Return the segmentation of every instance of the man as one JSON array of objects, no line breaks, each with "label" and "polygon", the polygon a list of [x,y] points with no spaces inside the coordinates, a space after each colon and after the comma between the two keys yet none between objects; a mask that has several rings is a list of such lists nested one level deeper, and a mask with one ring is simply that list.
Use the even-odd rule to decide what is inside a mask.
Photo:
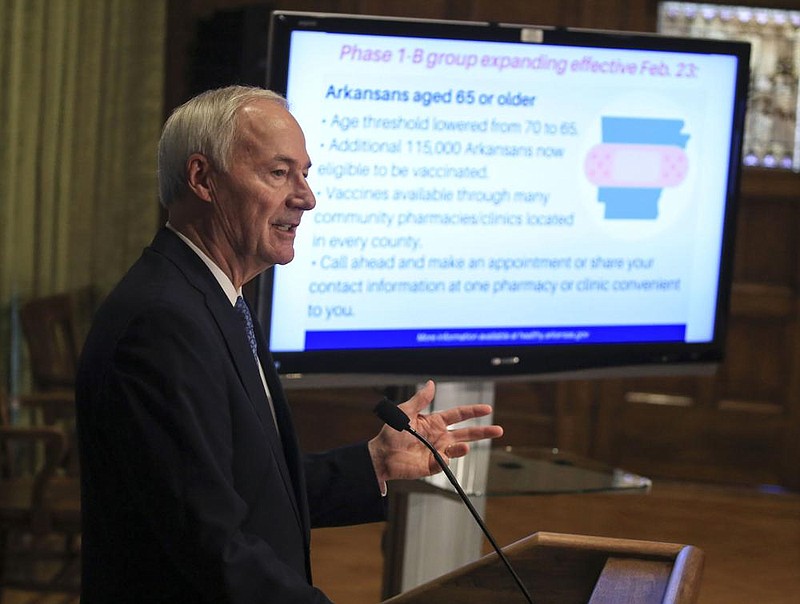
[{"label": "man", "polygon": [[[433,458],[412,436],[385,427],[369,442],[311,456],[300,453],[284,394],[262,335],[247,330],[253,321],[241,297],[241,286],[270,266],[292,261],[294,237],[304,212],[314,209],[315,199],[306,179],[310,165],[302,131],[279,95],[257,88],[231,87],[202,94],[176,110],[165,125],[159,148],[159,193],[170,219],[100,308],[86,342],[77,378],[77,410],[82,469],[83,542],[83,603],[180,602],[328,602],[324,594],[312,586],[309,564],[310,527],[383,520],[385,481],[423,476],[438,471]],[[423,416],[435,393],[430,382],[402,405],[415,427],[449,458],[465,455],[470,441],[502,435],[499,425],[448,430],[448,425],[490,413],[488,405],[472,405]]]}]

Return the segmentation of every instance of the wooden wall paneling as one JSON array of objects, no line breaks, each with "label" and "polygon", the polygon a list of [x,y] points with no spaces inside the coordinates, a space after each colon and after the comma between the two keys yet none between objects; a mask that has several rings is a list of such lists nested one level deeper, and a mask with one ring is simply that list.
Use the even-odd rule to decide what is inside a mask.
[{"label": "wooden wall paneling", "polygon": [[372,438],[380,430],[382,423],[372,412],[375,405],[384,395],[383,389],[365,387],[361,388],[325,388],[291,389],[286,392],[290,404],[300,443],[304,450],[312,452],[321,451]]},{"label": "wooden wall paneling", "polygon": [[783,449],[783,458],[782,465],[783,469],[781,484],[800,492],[800,369],[800,319],[800,300],[795,300],[795,319],[789,331],[789,336],[793,342],[797,343],[791,352],[791,370],[788,377],[787,396],[788,403],[785,412],[785,435]]},{"label": "wooden wall paneling", "polygon": [[728,347],[729,362],[724,367],[719,405],[722,411],[750,413],[749,421],[758,424],[776,422],[770,454],[777,452],[780,458],[773,461],[779,484],[800,490],[800,387],[797,382],[800,369],[800,332],[798,326],[800,295],[800,174],[786,172],[763,170],[746,170],[742,182],[742,204],[738,231],[734,294],[732,299],[730,341]]},{"label": "wooden wall paneling", "polygon": [[[774,388],[768,393],[758,391],[758,384],[741,378],[738,387],[730,388],[733,396],[720,387],[721,378],[697,378],[698,389],[709,391],[724,390],[719,396],[696,396],[688,389],[681,394],[669,393],[663,384],[640,384],[629,381],[619,381],[617,390],[605,393],[618,398],[610,409],[617,410],[614,414],[606,414],[606,423],[598,425],[598,430],[613,432],[607,438],[609,461],[627,467],[671,477],[754,483],[780,482],[780,444],[783,439],[782,410],[780,402],[776,402]],[[601,404],[613,404],[606,397]]]},{"label": "wooden wall paneling", "polygon": [[773,485],[788,486],[783,479],[784,473],[782,451],[786,435],[784,418],[774,413],[761,413],[757,407],[752,409],[723,408],[718,411],[709,411],[702,419],[707,425],[701,426],[706,437],[704,450],[698,452],[704,457],[701,478],[708,481],[755,485]]},{"label": "wooden wall paneling", "polygon": [[658,1],[648,1],[630,2],[625,0],[585,0],[575,4],[576,17],[571,25],[591,28],[645,32],[652,32],[656,29]]},{"label": "wooden wall paneling", "polygon": [[[740,189],[743,200],[748,201],[752,200],[793,201],[800,199],[800,173],[781,170],[773,170],[762,168],[746,168],[742,177]],[[800,10],[800,1],[795,8]]]},{"label": "wooden wall paneling", "polygon": [[673,478],[746,484],[781,484],[781,448],[774,445],[782,441],[782,419],[774,414],[755,414],[745,409],[718,410],[708,394],[714,391],[714,378],[693,378],[694,385],[681,377],[680,382],[690,388],[670,388],[673,394],[664,394],[671,379],[658,383],[634,380],[618,380],[603,382],[596,456],[614,465],[656,478]]},{"label": "wooden wall paneling", "polygon": [[596,381],[578,380],[559,383],[556,393],[556,414],[555,423],[557,448],[587,457],[591,456],[594,442],[597,404],[597,385]]},{"label": "wooden wall paneling", "polygon": [[[698,408],[703,405],[707,390],[697,378],[686,377],[664,378],[609,379],[600,381],[598,392],[599,407],[597,415],[595,446],[593,452],[595,456],[615,465],[629,465],[635,461],[628,458],[652,457],[654,453],[665,448],[660,440],[674,438],[670,433],[651,436],[652,422],[662,422],[668,419],[670,424],[676,423],[669,417],[686,409]],[[637,421],[643,422],[642,426],[635,426]],[[654,420],[647,419],[646,415],[652,415]],[[671,450],[672,446],[668,445],[665,450]],[[668,426],[662,426],[662,431]]]},{"label": "wooden wall paneling", "polygon": [[175,0],[169,0],[167,7],[167,37],[165,46],[164,120],[187,96],[188,81],[187,77],[189,62],[189,49],[194,37],[196,20],[193,13],[182,3]]},{"label": "wooden wall paneling", "polygon": [[440,19],[457,18],[460,4],[451,0],[359,0],[353,3],[358,7],[354,12],[358,14],[396,16],[408,18]]},{"label": "wooden wall paneling", "polygon": [[494,421],[504,426],[504,436],[495,442],[495,446],[535,447],[556,448],[588,457],[592,452],[597,397],[595,381],[531,381],[527,382],[499,382],[496,387]]},{"label": "wooden wall paneling", "polygon": [[766,315],[759,316],[732,314],[727,343],[727,358],[720,368],[717,379],[719,386],[718,408],[734,408],[737,401],[755,406],[760,404],[765,406],[763,412],[783,412],[787,401],[788,378],[793,370],[793,351],[797,344],[792,338],[795,317],[793,312],[784,316]]},{"label": "wooden wall paneling", "polygon": [[540,25],[651,32],[655,30],[657,10],[657,2],[650,0],[629,1],[623,0],[556,0],[532,2],[520,2],[516,0],[475,0],[464,5],[471,5],[469,19],[514,23],[525,23]]},{"label": "wooden wall paneling", "polygon": [[752,197],[743,195],[739,208],[735,241],[734,280],[735,284],[753,284],[780,285],[793,288],[797,285],[797,256],[795,252],[797,232],[794,227],[797,226],[799,193],[798,199],[777,199],[764,196]]},{"label": "wooden wall paneling", "polygon": [[504,427],[504,435],[495,444],[522,447],[557,447],[556,415],[557,384],[553,382],[501,382],[496,385],[494,421]]},{"label": "wooden wall paneling", "polygon": [[565,26],[573,25],[576,13],[577,0],[538,0],[534,2],[522,2],[518,0],[473,0],[464,4],[465,19],[481,21],[489,21],[505,23],[516,23],[536,25]]}]

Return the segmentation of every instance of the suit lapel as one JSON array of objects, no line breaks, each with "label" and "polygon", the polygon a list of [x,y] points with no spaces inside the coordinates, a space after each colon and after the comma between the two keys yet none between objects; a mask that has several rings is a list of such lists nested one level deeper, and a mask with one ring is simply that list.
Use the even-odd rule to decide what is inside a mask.
[{"label": "suit lapel", "polygon": [[271,394],[277,423],[281,434],[283,447],[287,464],[292,475],[296,501],[298,502],[303,525],[306,529],[306,539],[310,542],[310,525],[307,496],[305,492],[305,477],[301,452],[291,417],[291,413],[271,355],[257,319],[255,325],[259,351],[269,390]]},{"label": "suit lapel", "polygon": [[[276,408],[281,433],[279,437],[259,373],[239,315],[226,296],[219,284],[200,258],[169,229],[161,228],[151,247],[171,259],[194,286],[204,294],[207,307],[222,333],[240,380],[259,419],[280,471],[286,489],[304,534],[308,534],[307,505],[304,494],[300,496],[302,481],[302,470],[298,470],[298,452],[295,433],[290,421],[286,421],[287,412],[283,392],[276,374],[277,384],[271,383],[271,374],[275,374],[274,365],[262,363],[272,396],[279,399],[281,412]],[[281,442],[282,438],[291,442],[292,459],[288,459]],[[265,341],[256,326],[259,352],[267,350]]]}]

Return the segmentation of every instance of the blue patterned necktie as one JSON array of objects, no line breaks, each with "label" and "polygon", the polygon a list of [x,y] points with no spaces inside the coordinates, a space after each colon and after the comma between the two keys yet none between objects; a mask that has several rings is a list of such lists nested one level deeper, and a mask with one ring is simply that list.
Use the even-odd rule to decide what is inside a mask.
[{"label": "blue patterned necktie", "polygon": [[238,296],[234,307],[240,315],[244,324],[246,336],[260,373],[271,415],[279,438],[280,438],[280,432],[275,412],[273,400],[262,371],[257,351],[257,344],[254,329],[254,324],[249,309],[242,296]]},{"label": "blue patterned necktie", "polygon": [[235,305],[236,309],[240,314],[245,326],[245,332],[252,352],[257,364],[259,363],[257,351],[257,345],[255,336],[253,320],[247,305],[242,296],[238,296]]}]

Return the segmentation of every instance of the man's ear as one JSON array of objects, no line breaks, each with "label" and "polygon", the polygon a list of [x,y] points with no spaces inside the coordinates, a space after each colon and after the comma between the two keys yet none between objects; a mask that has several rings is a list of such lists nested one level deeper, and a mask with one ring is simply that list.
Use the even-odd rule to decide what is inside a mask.
[{"label": "man's ear", "polygon": [[193,153],[188,159],[186,165],[187,185],[190,190],[200,199],[207,202],[212,202],[212,197],[213,185],[210,180],[213,172],[211,163],[205,155],[198,153]]}]

